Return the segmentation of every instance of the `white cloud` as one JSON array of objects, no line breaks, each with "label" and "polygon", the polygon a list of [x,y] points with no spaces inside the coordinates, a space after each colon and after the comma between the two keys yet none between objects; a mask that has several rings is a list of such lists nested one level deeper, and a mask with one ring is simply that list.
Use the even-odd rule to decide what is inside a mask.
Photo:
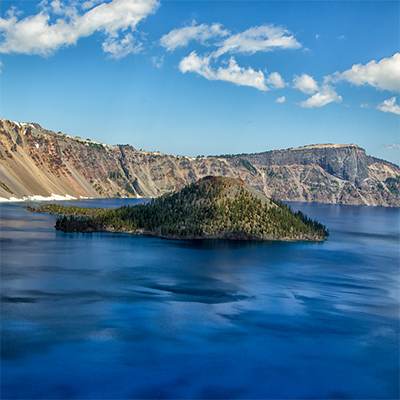
[{"label": "white cloud", "polygon": [[151,58],[151,62],[154,67],[158,69],[159,69],[163,66],[164,62],[164,57],[163,55],[161,56],[154,56]]},{"label": "white cloud", "polygon": [[265,83],[265,79],[264,75],[261,71],[257,71],[251,68],[243,68],[238,65],[232,56],[229,61],[228,67],[219,67],[217,71],[217,79],[234,83],[238,85],[246,86],[250,86],[262,91],[266,91],[268,89]]},{"label": "white cloud", "polygon": [[286,98],[285,96],[281,96],[277,98],[275,102],[279,104],[282,104],[286,102]]},{"label": "white cloud", "polygon": [[180,61],[179,68],[182,73],[195,72],[199,74],[207,79],[211,79],[214,74],[210,67],[210,57],[199,57],[195,51],[192,51],[189,55],[185,57]]},{"label": "white cloud", "polygon": [[302,47],[292,33],[282,27],[271,25],[264,25],[252,27],[240,33],[231,35],[222,25],[217,23],[210,25],[193,23],[192,25],[173,30],[162,37],[160,41],[161,45],[169,51],[186,46],[192,41],[196,41],[204,45],[212,45],[213,49],[203,56],[199,55],[194,51],[181,60],[179,67],[182,73],[194,72],[210,80],[221,80],[244,86],[250,86],[262,91],[268,90],[268,85],[274,88],[284,88],[286,84],[279,72],[272,72],[266,77],[262,71],[249,67],[245,68],[238,65],[235,58],[231,57],[229,61],[219,58],[230,53],[253,54],[257,52],[265,52],[277,49],[294,49]]},{"label": "white cloud", "polygon": [[306,100],[300,103],[300,106],[304,108],[319,108],[324,106],[333,102],[342,102],[342,97],[337,94],[335,90],[331,86],[325,85],[317,92]]},{"label": "white cloud", "polygon": [[271,73],[270,73],[267,79],[267,83],[273,87],[278,89],[283,88],[287,85],[286,84],[281,75],[277,72],[273,72]]},{"label": "white cloud", "polygon": [[142,48],[142,44],[136,42],[132,34],[128,33],[120,38],[118,37],[110,36],[103,42],[102,47],[104,52],[109,54],[112,58],[119,59],[124,57],[129,54],[136,53],[140,52]]},{"label": "white cloud", "polygon": [[377,109],[383,112],[394,113],[392,114],[400,115],[400,105],[397,104],[396,99],[397,101],[396,97],[392,97],[383,101],[382,103],[377,106]]},{"label": "white cloud", "polygon": [[60,1],[62,0],[52,0],[50,4],[54,12],[58,14],[63,14],[64,12],[64,4]]},{"label": "white cloud", "polygon": [[343,72],[338,72],[325,78],[326,82],[337,82],[343,80],[347,81],[357,86],[368,85],[372,86],[378,89],[400,92],[400,53],[395,53],[393,56],[382,59],[378,61],[373,60],[365,64],[355,64],[350,69]]},{"label": "white cloud", "polygon": [[293,87],[301,91],[306,94],[312,94],[317,92],[318,90],[318,85],[314,78],[311,76],[307,74],[303,74],[299,76],[296,75],[293,80]]},{"label": "white cloud", "polygon": [[[0,18],[0,34],[3,38],[0,42],[0,53],[11,53],[36,54],[45,56],[53,53],[61,47],[74,45],[80,38],[89,36],[97,32],[103,32],[106,36],[103,46],[104,51],[108,52],[113,57],[118,58],[137,51],[139,44],[134,41],[132,34],[140,22],[149,15],[154,12],[158,5],[158,0],[114,0],[108,3],[103,0],[100,4],[82,13],[76,5],[65,6],[60,1],[45,2],[42,9],[39,13],[19,19],[12,11],[6,18]],[[61,14],[61,17],[54,18],[54,14]]]},{"label": "white cloud", "polygon": [[197,41],[204,44],[209,40],[215,38],[220,38],[228,35],[229,33],[221,24],[215,23],[210,25],[204,24],[197,25],[195,22],[192,25],[181,28],[174,29],[167,34],[163,36],[160,40],[161,45],[167,49],[168,51],[172,51],[179,47],[184,47],[188,45],[190,41]]},{"label": "white cloud", "polygon": [[179,69],[184,73],[193,72],[198,74],[209,80],[218,80],[230,82],[242,86],[247,86],[255,88],[262,91],[268,90],[267,86],[265,82],[265,77],[262,71],[257,71],[251,68],[244,68],[239,66],[234,58],[231,57],[227,66],[221,66],[215,69],[211,67],[210,62],[211,56],[199,57],[195,51],[192,51],[189,55],[182,59],[179,65]]},{"label": "white cloud", "polygon": [[98,4],[102,2],[104,0],[87,0],[82,3],[82,8],[85,10],[89,9]]},{"label": "white cloud", "polygon": [[65,2],[61,0],[43,0],[38,4],[43,13],[52,14],[59,16],[63,16],[72,17],[77,16],[77,12],[76,1]]},{"label": "white cloud", "polygon": [[214,52],[213,56],[218,57],[227,53],[242,53],[253,54],[257,52],[265,52],[277,49],[297,49],[301,47],[301,45],[293,35],[289,31],[282,27],[271,25],[262,25],[260,26],[252,27],[240,33],[230,36],[223,41],[218,49]]}]

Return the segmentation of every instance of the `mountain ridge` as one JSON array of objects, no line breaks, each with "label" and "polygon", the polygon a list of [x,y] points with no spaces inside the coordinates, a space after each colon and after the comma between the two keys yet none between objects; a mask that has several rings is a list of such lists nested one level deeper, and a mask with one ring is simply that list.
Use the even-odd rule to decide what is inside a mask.
[{"label": "mountain ridge", "polygon": [[[274,149],[257,152],[253,152],[235,153],[200,155],[189,156],[180,154],[170,153],[166,153],[156,150],[154,151],[139,149],[128,143],[113,143],[115,144],[100,142],[90,138],[83,138],[77,135],[70,134],[60,131],[56,132],[43,127],[42,125],[36,122],[20,122],[8,119],[0,118],[0,122],[5,121],[23,127],[31,126],[37,129],[40,129],[44,132],[69,138],[84,143],[88,143],[97,144],[102,146],[111,148],[122,147],[127,147],[146,153],[150,154],[169,155],[179,157],[185,157],[191,159],[212,157],[217,158],[222,158],[236,156],[247,156],[272,152],[279,152],[311,149],[334,148],[357,148],[365,151],[362,147],[354,143],[317,143],[309,144],[293,147],[289,147],[278,149]],[[372,157],[378,160],[393,164],[398,167],[396,164],[376,157]]]},{"label": "mountain ridge", "polygon": [[207,175],[228,176],[241,179],[270,197],[286,201],[308,201],[324,203],[357,204],[391,206],[400,206],[400,169],[397,165],[366,154],[365,150],[354,144],[315,144],[280,150],[271,150],[258,153],[229,154],[225,155],[188,157],[140,150],[130,145],[111,145],[47,130],[35,123],[22,123],[0,119],[0,198],[8,199],[36,195],[45,196],[58,195],[78,197],[155,197],[174,191]]}]

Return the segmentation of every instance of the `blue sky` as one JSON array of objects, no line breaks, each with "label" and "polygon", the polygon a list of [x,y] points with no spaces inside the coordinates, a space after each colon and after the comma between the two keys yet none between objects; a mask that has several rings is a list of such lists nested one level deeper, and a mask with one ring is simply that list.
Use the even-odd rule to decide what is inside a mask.
[{"label": "blue sky", "polygon": [[314,143],[357,143],[371,154],[399,163],[400,146],[400,54],[400,3],[387,1],[289,1],[205,1],[101,0],[77,1],[73,0],[11,1],[2,1],[0,25],[1,93],[0,113],[2,117],[20,121],[35,121],[47,128],[110,143],[129,143],[138,148],[187,155],[255,152]]}]

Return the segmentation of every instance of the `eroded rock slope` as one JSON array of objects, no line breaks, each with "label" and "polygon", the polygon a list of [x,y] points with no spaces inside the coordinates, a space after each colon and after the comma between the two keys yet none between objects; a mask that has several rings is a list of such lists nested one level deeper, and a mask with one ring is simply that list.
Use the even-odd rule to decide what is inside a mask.
[{"label": "eroded rock slope", "polygon": [[277,150],[251,154],[212,156],[195,158],[142,151],[128,145],[107,145],[47,130],[35,123],[20,123],[2,119],[0,123],[0,197],[8,199],[36,195],[46,196],[57,195],[80,197],[156,197],[162,194],[180,189],[185,185],[208,175],[238,177],[271,197],[281,200],[392,206],[400,206],[400,169],[396,165],[367,155],[363,149],[355,145],[339,145],[335,144],[313,145],[283,150]]}]

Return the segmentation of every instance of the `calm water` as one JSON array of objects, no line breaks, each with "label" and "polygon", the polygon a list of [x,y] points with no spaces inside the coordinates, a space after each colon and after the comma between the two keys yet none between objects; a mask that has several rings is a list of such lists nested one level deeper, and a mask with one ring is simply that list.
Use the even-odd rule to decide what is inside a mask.
[{"label": "calm water", "polygon": [[[211,398],[252,398],[399,398],[400,321],[399,227],[400,209],[297,204],[293,206],[326,223],[332,235],[324,244],[296,243],[273,243],[183,242],[116,234],[64,234],[53,230],[54,217],[28,213],[22,204],[0,206],[1,296],[1,398],[54,399]],[[86,200],[85,204],[114,206],[122,202]]]}]

